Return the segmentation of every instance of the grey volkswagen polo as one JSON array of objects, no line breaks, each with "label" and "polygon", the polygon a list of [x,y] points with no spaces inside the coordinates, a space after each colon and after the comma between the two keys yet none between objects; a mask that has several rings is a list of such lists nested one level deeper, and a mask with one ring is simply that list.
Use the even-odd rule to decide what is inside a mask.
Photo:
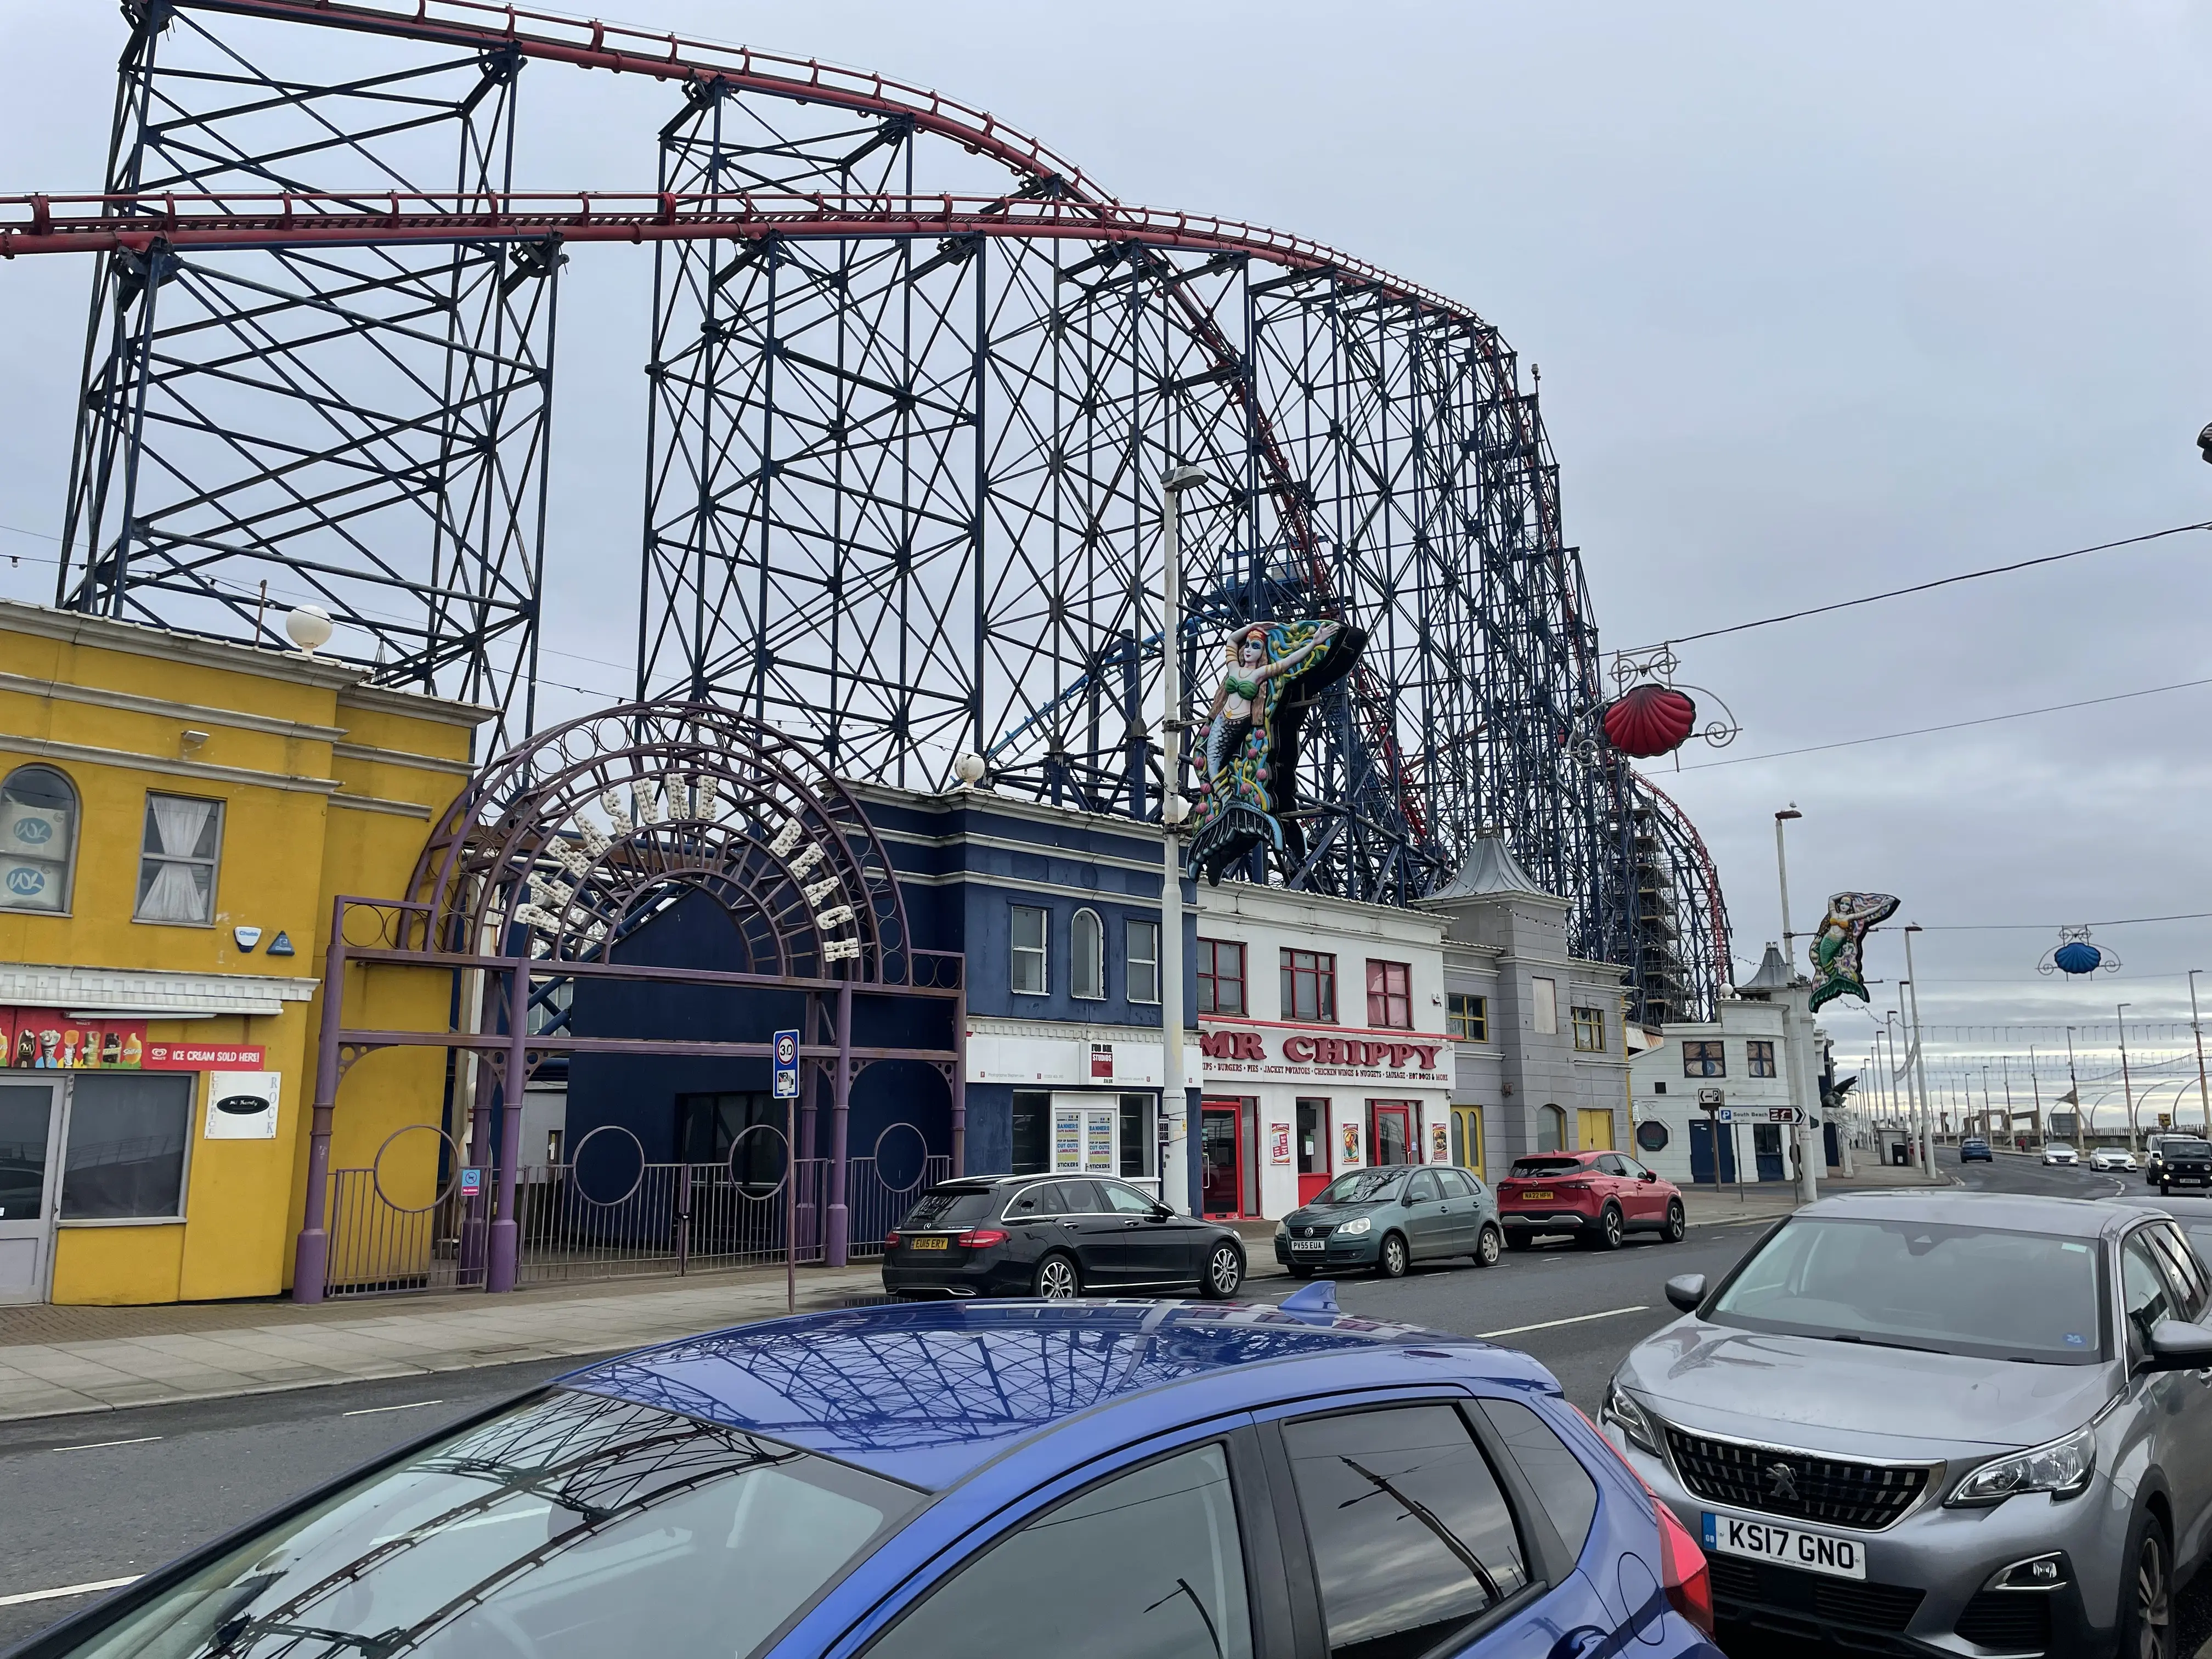
[{"label": "grey volkswagen polo", "polygon": [[1611,1382],[1600,1414],[1605,1432],[1705,1547],[1722,1620],[1811,1642],[1825,1635],[1871,1652],[2171,1656],[2173,1591],[2206,1557],[2212,1508],[2212,1332],[2203,1323],[2212,1282],[2171,1218],[2137,1209],[2057,1198],[1924,1192],[1854,1195],[1810,1205],[1771,1231],[1716,1287],[1694,1274],[1668,1281],[1666,1293],[1685,1316],[1632,1349]]},{"label": "grey volkswagen polo", "polygon": [[1279,1224],[1274,1235],[1274,1255],[1295,1278],[1352,1267],[1370,1268],[1386,1278],[1401,1277],[1413,1261],[1467,1255],[1481,1267],[1496,1264],[1503,1243],[1495,1194],[1470,1171],[1449,1166],[1389,1165],[1346,1172]]}]

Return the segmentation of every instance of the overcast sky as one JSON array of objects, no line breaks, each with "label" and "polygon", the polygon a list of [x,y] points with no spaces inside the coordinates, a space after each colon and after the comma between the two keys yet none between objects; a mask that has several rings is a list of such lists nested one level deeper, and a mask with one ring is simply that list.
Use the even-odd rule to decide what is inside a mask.
[{"label": "overcast sky", "polygon": [[[2212,14],[2179,0],[1856,7],[1848,14],[1764,3],[1450,5],[824,3],[624,0],[624,19],[861,65],[941,89],[1040,136],[1125,200],[1243,217],[1322,239],[1470,304],[1540,368],[1569,538],[1583,550],[1606,643],[1621,647],[2212,516],[2212,475],[2192,443],[2212,410],[2206,198],[2212,190]],[[2123,970],[2056,984],[2034,971],[2061,923],[2212,910],[2204,743],[2212,686],[1821,753],[1757,757],[2212,677],[2205,618],[2212,541],[2203,534],[1684,648],[1686,678],[1723,696],[1745,726],[1729,750],[1689,750],[1658,780],[1696,819],[1720,865],[1744,969],[1779,932],[1771,813],[1792,801],[1793,926],[1808,930],[1833,888],[1888,890],[1905,903],[1871,950],[1880,1008],[1893,1005],[1905,919],[1929,926],[1916,947],[1929,1024],[2074,1023],[2108,1070],[2116,1001],[2136,1020],[2186,1020],[2185,969],[2212,967],[2212,921],[2099,928]],[[642,460],[644,254],[579,248],[564,289],[555,563],[572,570],[629,568]],[[47,599],[58,522],[88,267],[55,258],[0,266],[0,593]],[[0,0],[0,52],[18,70],[0,112],[0,192],[97,188],[122,25],[110,6]],[[533,70],[523,187],[648,185],[665,87]],[[569,604],[548,642],[595,656],[591,605]],[[1864,1053],[1870,1023],[1844,1006],[1828,1018],[1847,1063]],[[2148,1066],[2187,1045],[2170,1027],[2130,1036]],[[549,659],[548,671],[623,688],[619,671]],[[1952,1038],[1978,1054],[2053,1042]],[[605,576],[608,602],[632,605],[632,578]]]}]

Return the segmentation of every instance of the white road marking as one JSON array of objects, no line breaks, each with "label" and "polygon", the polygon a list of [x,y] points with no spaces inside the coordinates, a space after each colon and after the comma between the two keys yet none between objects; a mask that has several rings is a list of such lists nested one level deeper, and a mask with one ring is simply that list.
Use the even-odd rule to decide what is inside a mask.
[{"label": "white road marking", "polygon": [[99,1449],[152,1443],[164,1439],[162,1436],[143,1437],[96,1443],[85,1443],[49,1449],[56,1452]]},{"label": "white road marking", "polygon": [[375,1414],[413,1409],[443,1403],[442,1400],[428,1400],[403,1404],[370,1408],[362,1408],[343,1413],[342,1416],[349,1417],[357,1415]]},{"label": "white road marking", "polygon": [[1649,1310],[1649,1304],[1638,1304],[1608,1310],[1475,1334],[1479,1340],[1570,1325]]},{"label": "white road marking", "polygon": [[125,1577],[0,1596],[0,1607],[57,1599],[60,1599],[127,1586],[137,1582],[138,1575]]}]

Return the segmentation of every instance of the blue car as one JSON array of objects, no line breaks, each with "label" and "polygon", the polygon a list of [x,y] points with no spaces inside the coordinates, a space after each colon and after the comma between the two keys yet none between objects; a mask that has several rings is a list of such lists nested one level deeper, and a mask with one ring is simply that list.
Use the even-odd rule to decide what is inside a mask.
[{"label": "blue car", "polygon": [[1992,1151],[1987,1140],[1980,1138],[1969,1138],[1960,1141],[1960,1156],[1961,1163],[1973,1161],[1994,1162]]},{"label": "blue car", "polygon": [[98,1653],[286,1659],[572,1659],[860,1656],[897,1659],[1049,1653],[1056,1659],[1249,1659],[1255,1655],[1710,1656],[1711,1583],[1699,1547],[1530,1358],[1460,1338],[1340,1316],[1324,1282],[1284,1307],[1120,1301],[930,1303],[811,1315],[690,1339],[592,1365],[295,1502],[32,1639],[15,1659]]}]

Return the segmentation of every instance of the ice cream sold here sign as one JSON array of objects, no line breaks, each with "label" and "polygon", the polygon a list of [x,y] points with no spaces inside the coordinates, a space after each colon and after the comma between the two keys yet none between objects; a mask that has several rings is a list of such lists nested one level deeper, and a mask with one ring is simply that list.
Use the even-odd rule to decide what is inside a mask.
[{"label": "ice cream sold here sign", "polygon": [[10,1070],[115,1070],[149,1071],[261,1070],[264,1062],[264,1045],[204,1042],[149,1042],[143,1019],[104,1018],[95,1014],[70,1015],[60,1010],[0,1006],[1,1065]]}]

